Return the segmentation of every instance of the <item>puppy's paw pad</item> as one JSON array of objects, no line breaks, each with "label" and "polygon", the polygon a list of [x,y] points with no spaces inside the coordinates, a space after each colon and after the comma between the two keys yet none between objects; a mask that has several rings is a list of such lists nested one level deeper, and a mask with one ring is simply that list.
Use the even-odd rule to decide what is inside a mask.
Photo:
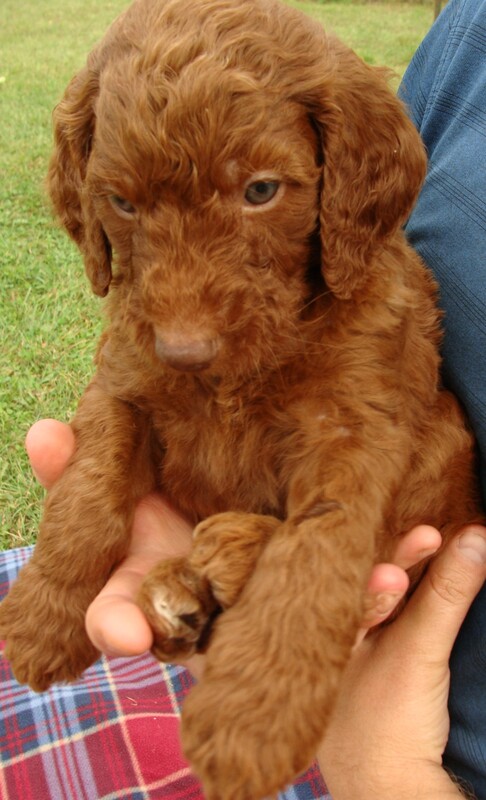
[{"label": "puppy's paw pad", "polygon": [[185,559],[175,559],[172,561],[164,562],[151,572],[144,582],[139,597],[139,604],[149,620],[154,633],[154,642],[153,651],[157,658],[163,661],[186,658],[203,648],[205,637],[217,608],[216,602],[206,581],[201,580],[190,568]]}]

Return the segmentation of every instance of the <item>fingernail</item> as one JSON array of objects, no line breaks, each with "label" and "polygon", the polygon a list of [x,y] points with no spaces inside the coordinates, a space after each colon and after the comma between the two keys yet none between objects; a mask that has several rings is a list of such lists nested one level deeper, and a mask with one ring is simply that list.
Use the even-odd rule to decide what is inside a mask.
[{"label": "fingernail", "polygon": [[370,612],[377,616],[381,616],[385,617],[389,615],[396,606],[403,595],[398,593],[383,593],[375,596],[374,600],[370,608]]},{"label": "fingernail", "polygon": [[485,530],[478,528],[469,528],[459,537],[457,545],[463,555],[471,561],[477,564],[482,565],[486,564],[486,545]]},{"label": "fingernail", "polygon": [[440,544],[439,544],[435,547],[427,548],[421,551],[417,554],[417,563],[436,554],[440,546]]}]

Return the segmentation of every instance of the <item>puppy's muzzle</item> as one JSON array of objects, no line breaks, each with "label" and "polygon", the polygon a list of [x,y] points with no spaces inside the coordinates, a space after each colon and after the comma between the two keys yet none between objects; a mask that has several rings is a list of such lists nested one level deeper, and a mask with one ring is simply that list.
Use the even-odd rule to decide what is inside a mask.
[{"label": "puppy's muzzle", "polygon": [[193,372],[207,369],[213,362],[221,347],[220,339],[200,336],[186,336],[163,333],[157,330],[155,340],[155,352],[160,360],[177,370]]}]

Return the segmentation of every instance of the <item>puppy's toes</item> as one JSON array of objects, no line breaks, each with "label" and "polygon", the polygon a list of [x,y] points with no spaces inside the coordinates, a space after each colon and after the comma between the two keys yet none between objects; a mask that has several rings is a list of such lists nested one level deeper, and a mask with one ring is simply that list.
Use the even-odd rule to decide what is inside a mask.
[{"label": "puppy's toes", "polygon": [[37,645],[32,641],[18,641],[14,638],[8,640],[4,652],[6,657],[10,662],[13,675],[20,684],[27,684],[36,692],[46,691],[52,684],[72,682],[80,678],[83,672],[97,660],[99,653],[91,644],[87,638],[82,638],[81,631],[77,637],[77,650],[66,655],[67,647],[72,649],[72,641],[65,642],[66,648],[63,647],[62,637],[43,637],[41,642]]},{"label": "puppy's toes", "polygon": [[161,563],[149,573],[142,585],[138,599],[139,604],[149,621],[154,633],[153,653],[160,661],[171,661],[184,659],[197,652],[205,649],[212,622],[219,611],[219,606],[214,598],[208,581],[200,577],[189,565],[186,559],[180,558]]},{"label": "puppy's toes", "polygon": [[53,683],[74,681],[98,658],[99,654],[88,639],[84,626],[84,605],[78,604],[75,590],[65,595],[56,587],[38,581],[31,586],[23,580],[15,585],[0,607],[0,621],[2,634],[6,639],[4,653],[18,682],[27,684],[34,690],[39,692],[47,690]]},{"label": "puppy's toes", "polygon": [[222,609],[226,610],[236,603],[256,567],[258,561],[270,537],[281,524],[279,520],[269,516],[232,512],[224,512],[212,516],[199,523],[193,534],[194,546],[190,558],[190,562],[195,571],[210,583],[212,592]]},{"label": "puppy's toes", "polygon": [[229,684],[224,680],[219,684],[207,682],[205,674],[200,682],[193,688],[184,702],[182,717],[182,738],[184,753],[202,784],[205,798],[209,800],[270,800],[307,766],[306,762],[298,763],[299,741],[290,741],[286,729],[285,707],[278,709],[268,707],[263,698],[260,704],[262,712],[252,706],[251,687],[239,685],[237,678]]}]

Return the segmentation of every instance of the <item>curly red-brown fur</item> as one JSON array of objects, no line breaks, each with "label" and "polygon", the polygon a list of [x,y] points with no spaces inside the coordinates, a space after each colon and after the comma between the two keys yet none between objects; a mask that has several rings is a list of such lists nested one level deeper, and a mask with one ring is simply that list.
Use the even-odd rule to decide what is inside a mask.
[{"label": "curly red-brown fur", "polygon": [[474,445],[457,403],[440,385],[440,330],[435,283],[400,232],[422,185],[426,167],[422,144],[400,103],[387,86],[385,72],[369,67],[310,19],[274,0],[136,0],[107,33],[68,88],[55,113],[55,147],[47,179],[55,211],[82,252],[94,292],[107,297],[108,326],[99,347],[96,373],[72,422],[78,448],[66,472],[49,494],[36,552],[0,608],[0,625],[16,676],[41,691],[53,681],[75,679],[96,656],[82,625],[86,608],[126,550],[134,507],[144,494],[159,486],[198,525],[192,556],[159,567],[147,578],[140,600],[156,630],[156,654],[163,659],[207,645],[208,627],[214,621],[204,678],[188,697],[183,714],[183,742],[209,800],[260,800],[280,789],[311,761],[324,730],[361,618],[366,582],[373,564],[390,556],[395,540],[417,522],[435,524],[446,536],[480,516],[474,474]]}]

